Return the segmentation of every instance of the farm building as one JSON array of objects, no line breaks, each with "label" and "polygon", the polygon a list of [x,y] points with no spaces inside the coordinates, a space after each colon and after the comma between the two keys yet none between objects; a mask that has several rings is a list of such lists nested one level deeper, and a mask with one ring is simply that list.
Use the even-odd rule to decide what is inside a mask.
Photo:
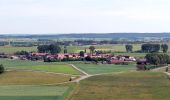
[{"label": "farm building", "polygon": [[113,64],[125,63],[137,61],[136,60],[134,57],[126,56],[112,56],[114,57],[109,57],[108,59],[108,63]]},{"label": "farm building", "polygon": [[138,59],[137,62],[137,70],[147,70],[146,65],[148,65],[148,63],[146,59]]}]

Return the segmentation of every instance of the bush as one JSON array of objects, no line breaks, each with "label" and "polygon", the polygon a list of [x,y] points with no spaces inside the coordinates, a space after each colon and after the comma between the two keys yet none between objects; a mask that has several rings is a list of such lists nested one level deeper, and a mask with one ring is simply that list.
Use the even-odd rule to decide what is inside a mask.
[{"label": "bush", "polygon": [[29,55],[29,52],[25,51],[18,51],[14,54],[19,55]]},{"label": "bush", "polygon": [[5,70],[3,65],[1,63],[0,68],[0,73],[1,75],[4,71]]},{"label": "bush", "polygon": [[157,65],[163,65],[164,64],[165,65],[169,63],[170,61],[170,56],[166,54],[152,53],[151,54],[147,54],[145,57],[150,64]]}]

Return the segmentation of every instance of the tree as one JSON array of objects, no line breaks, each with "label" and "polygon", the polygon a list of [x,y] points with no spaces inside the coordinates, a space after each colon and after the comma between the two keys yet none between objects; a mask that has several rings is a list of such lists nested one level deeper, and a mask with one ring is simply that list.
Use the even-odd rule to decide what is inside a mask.
[{"label": "tree", "polygon": [[170,60],[170,59],[169,55],[165,54],[151,53],[149,55],[148,53],[145,57],[150,64],[158,65],[161,64],[168,64]]},{"label": "tree", "polygon": [[39,53],[49,53],[49,45],[41,45],[37,47]]},{"label": "tree", "polygon": [[0,68],[0,73],[1,75],[4,71],[5,70],[3,65],[1,63]]},{"label": "tree", "polygon": [[92,61],[92,58],[89,56],[88,56],[84,58],[86,59],[84,60],[88,61]]},{"label": "tree", "polygon": [[160,50],[160,44],[143,44],[141,47],[141,51],[147,53],[159,52]]},{"label": "tree", "polygon": [[84,57],[84,51],[80,51],[80,57]]},{"label": "tree", "polygon": [[133,47],[132,45],[125,45],[126,51],[128,52],[132,52],[133,50],[132,51]]},{"label": "tree", "polygon": [[85,47],[84,53],[88,52],[87,51]]},{"label": "tree", "polygon": [[163,44],[162,43],[161,48],[163,52],[163,53],[167,53],[168,49],[168,45],[167,44]]},{"label": "tree", "polygon": [[18,51],[14,54],[19,55],[29,55],[29,52],[25,51]]},{"label": "tree", "polygon": [[50,46],[49,44],[49,50],[51,54],[54,54],[62,52],[61,51],[61,50],[60,46],[55,44],[51,44]]},{"label": "tree", "polygon": [[51,44],[49,45],[42,45],[37,47],[39,53],[49,53],[54,54],[62,52],[61,51],[61,49],[59,45],[55,44]]},{"label": "tree", "polygon": [[90,49],[90,53],[93,54],[95,50],[95,47],[94,46],[90,46],[89,49]]},{"label": "tree", "polygon": [[67,48],[68,47],[64,46],[64,54],[67,53]]}]

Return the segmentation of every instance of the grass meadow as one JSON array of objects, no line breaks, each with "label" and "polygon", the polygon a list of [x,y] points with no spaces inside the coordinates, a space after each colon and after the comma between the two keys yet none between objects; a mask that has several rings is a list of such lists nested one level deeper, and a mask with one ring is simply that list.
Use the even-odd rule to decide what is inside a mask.
[{"label": "grass meadow", "polygon": [[41,72],[27,71],[8,71],[0,75],[0,100],[65,100],[73,89],[75,85],[75,84],[68,83],[66,84],[60,85],[56,85],[59,83],[68,82],[71,76],[72,75],[63,75],[48,73]]},{"label": "grass meadow", "polygon": [[28,70],[43,71],[51,72],[60,73],[68,74],[79,75],[80,73],[80,72],[76,70],[69,65],[65,63],[58,63],[60,62],[52,63],[48,63],[37,61],[36,63],[36,61],[20,60],[14,60],[4,59],[0,59],[0,64],[3,64],[4,65],[6,69],[17,69]]},{"label": "grass meadow", "polygon": [[88,73],[89,74],[100,74],[105,73],[120,72],[125,71],[136,70],[136,65],[135,64],[133,65],[134,64],[126,65],[121,65],[107,64],[75,64],[75,66]]},{"label": "grass meadow", "polygon": [[80,82],[80,84],[77,88],[76,92],[71,96],[71,100],[169,100],[170,96],[169,94],[170,92],[170,81],[165,74],[161,73],[151,72],[129,72],[127,73],[116,74],[104,75],[94,76],[84,80]]},{"label": "grass meadow", "polygon": [[27,85],[8,85],[6,86],[0,86],[0,100],[63,100],[67,98],[68,92],[69,94],[72,89],[72,86],[43,86],[37,86],[29,85],[31,86]]}]

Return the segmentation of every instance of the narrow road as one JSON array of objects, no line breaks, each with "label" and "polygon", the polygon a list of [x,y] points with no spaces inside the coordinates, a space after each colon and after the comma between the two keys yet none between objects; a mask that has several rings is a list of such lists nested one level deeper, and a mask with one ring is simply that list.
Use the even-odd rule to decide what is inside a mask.
[{"label": "narrow road", "polygon": [[71,64],[72,67],[80,72],[84,74],[85,75],[79,76],[81,77],[72,81],[73,82],[80,82],[80,81],[90,77],[94,75],[91,75],[80,69],[75,66],[76,65]]},{"label": "narrow road", "polygon": [[170,76],[170,73],[167,72],[163,72],[166,74]]},{"label": "narrow road", "polygon": [[72,67],[85,75],[87,75],[88,77],[89,74],[82,70],[76,67],[75,65],[71,64],[70,64]]},{"label": "narrow road", "polygon": [[166,66],[157,68],[151,70],[151,71],[156,72],[160,72],[165,71],[166,67],[169,67],[169,65]]}]

